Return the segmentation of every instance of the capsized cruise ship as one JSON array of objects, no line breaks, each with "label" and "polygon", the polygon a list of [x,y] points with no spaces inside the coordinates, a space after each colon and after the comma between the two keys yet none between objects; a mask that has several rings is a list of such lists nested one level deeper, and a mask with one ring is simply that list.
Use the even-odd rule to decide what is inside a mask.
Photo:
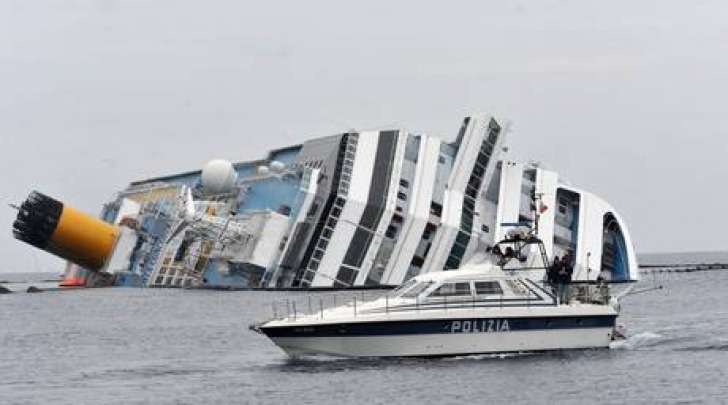
[{"label": "capsized cruise ship", "polygon": [[69,260],[62,285],[241,288],[343,288],[399,284],[420,274],[458,268],[475,254],[486,250],[519,226],[535,228],[552,258],[571,249],[575,258],[574,281],[628,282],[638,280],[637,262],[628,230],[619,214],[602,198],[561,181],[559,175],[535,164],[510,161],[504,152],[505,129],[489,114],[477,114],[465,118],[451,141],[399,129],[342,133],[308,140],[302,144],[274,150],[258,161],[232,163],[217,158],[198,170],[133,182],[105,204],[98,219],[35,191],[20,207],[14,226],[14,237]]}]

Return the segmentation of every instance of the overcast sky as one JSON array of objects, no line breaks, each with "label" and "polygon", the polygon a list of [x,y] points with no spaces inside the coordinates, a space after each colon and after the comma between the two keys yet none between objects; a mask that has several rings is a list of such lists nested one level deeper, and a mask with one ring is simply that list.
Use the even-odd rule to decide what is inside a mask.
[{"label": "overcast sky", "polygon": [[725,250],[728,244],[724,215],[728,158],[728,2],[722,0],[580,1],[302,1],[180,0],[176,1],[86,0],[3,0],[0,4],[0,206],[0,271],[60,271],[63,263],[12,238],[13,211],[5,203],[19,203],[34,188],[78,208],[97,214],[106,199],[133,180],[199,168],[215,156],[237,161],[262,157],[267,150],[347,130],[399,127],[452,140],[464,114],[485,110],[512,124],[509,143],[513,156],[537,160],[613,204],[628,222],[638,252],[702,250]]}]

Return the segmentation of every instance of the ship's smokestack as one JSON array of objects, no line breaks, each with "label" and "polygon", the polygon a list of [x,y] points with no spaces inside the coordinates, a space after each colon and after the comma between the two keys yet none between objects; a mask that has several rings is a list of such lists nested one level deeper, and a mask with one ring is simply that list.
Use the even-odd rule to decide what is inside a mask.
[{"label": "ship's smokestack", "polygon": [[33,191],[18,209],[18,214],[13,226],[13,233],[15,238],[91,270],[99,270],[103,268],[113,251],[115,242],[120,230],[115,226],[77,210],[39,192]]}]

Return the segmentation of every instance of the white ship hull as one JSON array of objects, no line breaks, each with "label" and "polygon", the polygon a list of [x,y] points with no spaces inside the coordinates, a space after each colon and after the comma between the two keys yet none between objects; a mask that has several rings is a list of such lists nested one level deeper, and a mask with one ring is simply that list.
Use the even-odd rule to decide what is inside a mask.
[{"label": "white ship hull", "polygon": [[321,337],[287,337],[271,338],[274,342],[290,356],[294,357],[318,355],[324,355],[340,357],[388,357],[411,356],[448,356],[495,353],[529,352],[572,349],[607,348],[612,339],[613,327],[604,327],[579,330],[523,331],[516,331],[505,333],[473,333],[383,336]]}]

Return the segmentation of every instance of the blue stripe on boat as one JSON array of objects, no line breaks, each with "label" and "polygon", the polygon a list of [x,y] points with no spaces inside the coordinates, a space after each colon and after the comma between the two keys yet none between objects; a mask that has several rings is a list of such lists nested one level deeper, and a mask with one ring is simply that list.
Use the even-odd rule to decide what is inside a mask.
[{"label": "blue stripe on boat", "polygon": [[348,323],[321,325],[303,325],[270,327],[264,326],[260,328],[268,337],[321,337],[344,336],[373,336],[396,335],[435,334],[466,333],[506,333],[512,331],[569,329],[614,327],[616,315],[601,315],[599,316],[573,317],[556,317],[546,318],[540,317],[526,318],[463,318],[440,320],[422,320]]}]

